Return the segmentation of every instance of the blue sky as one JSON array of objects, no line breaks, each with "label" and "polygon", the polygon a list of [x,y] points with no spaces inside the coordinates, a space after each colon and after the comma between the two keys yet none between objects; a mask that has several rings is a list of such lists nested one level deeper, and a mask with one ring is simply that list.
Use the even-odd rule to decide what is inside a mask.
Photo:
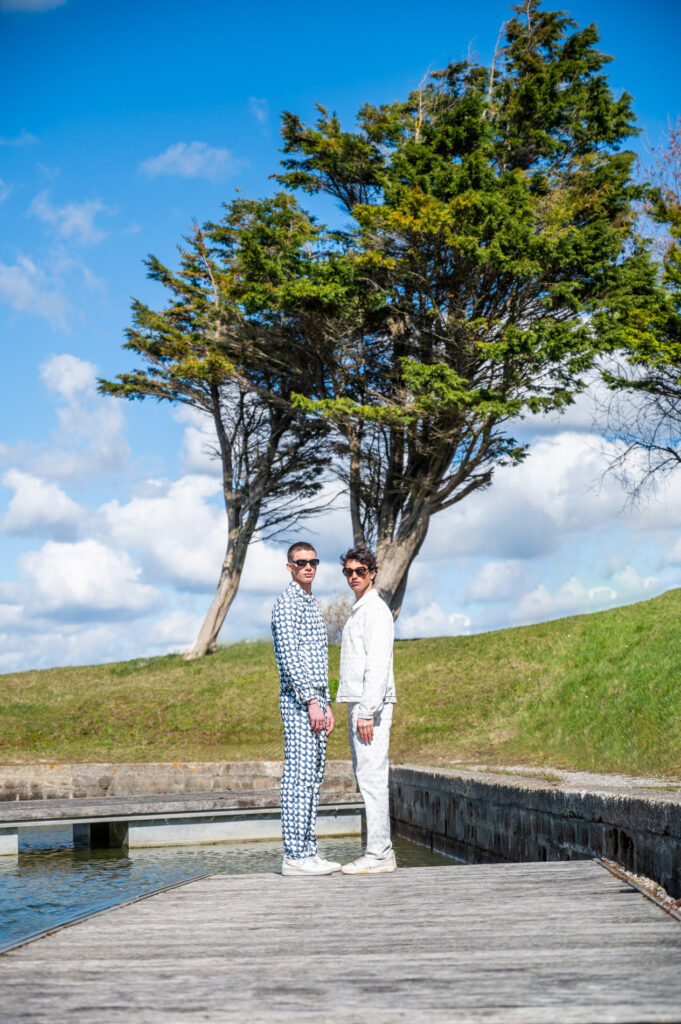
[{"label": "blue sky", "polygon": [[[127,405],[95,396],[94,375],[112,376],[130,365],[121,348],[131,295],[160,302],[157,289],[145,280],[141,259],[150,252],[172,262],[176,245],[193,220],[215,218],[237,187],[250,196],[271,192],[278,158],[278,113],[287,107],[310,119],[319,100],[349,121],[362,101],[392,101],[416,85],[427,70],[472,53],[488,61],[508,8],[504,2],[434,2],[420,9],[402,2],[332,5],[119,0],[114,6],[87,0],[0,0],[0,88],[5,99],[0,126],[0,320],[6,364],[0,416],[0,670],[114,659],[180,648],[190,641],[210,600],[224,545],[224,514],[220,508],[216,467],[204,456],[203,424],[151,404]],[[499,473],[496,485],[436,520],[412,578],[399,628],[402,635],[480,630],[636,600],[681,583],[681,480],[640,508],[623,510],[624,497],[611,480],[599,485],[605,457],[587,399],[561,419],[525,424],[534,441],[533,454],[521,469]],[[647,140],[656,144],[667,121],[681,111],[676,72],[681,14],[677,2],[572,2],[568,10],[581,25],[597,21],[604,50],[617,58],[608,70],[614,90],[631,92],[643,135],[635,144],[645,161]],[[222,634],[225,640],[266,634],[271,598],[286,579],[279,549],[257,544],[250,553],[242,590]],[[311,526],[324,559],[318,591],[325,598],[343,590],[334,560],[348,540],[348,517],[342,510]]]}]

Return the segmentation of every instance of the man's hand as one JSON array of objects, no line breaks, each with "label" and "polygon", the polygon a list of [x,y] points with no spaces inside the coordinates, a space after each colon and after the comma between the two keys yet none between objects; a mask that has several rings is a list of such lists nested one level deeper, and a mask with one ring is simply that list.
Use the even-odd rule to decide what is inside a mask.
[{"label": "man's hand", "polygon": [[362,742],[369,744],[372,742],[374,733],[374,718],[358,718],[357,723],[357,731]]},{"label": "man's hand", "polygon": [[330,704],[327,708],[326,717],[326,732],[327,738],[333,730],[335,723],[334,716]]},{"label": "man's hand", "polygon": [[307,703],[310,724],[311,728],[314,733],[318,733],[326,728],[326,719],[316,697]]}]

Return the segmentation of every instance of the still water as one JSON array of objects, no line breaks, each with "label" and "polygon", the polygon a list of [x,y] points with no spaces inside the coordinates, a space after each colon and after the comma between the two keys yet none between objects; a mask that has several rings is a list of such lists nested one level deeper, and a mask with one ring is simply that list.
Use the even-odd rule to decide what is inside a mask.
[{"label": "still water", "polygon": [[[95,912],[171,884],[206,873],[240,874],[280,871],[282,852],[280,842],[257,842],[131,850],[73,849],[71,827],[21,829],[19,856],[0,856],[0,949],[42,930],[58,926],[82,915]],[[398,867],[453,865],[454,861],[403,839],[395,838],[394,843]],[[320,840],[321,855],[345,863],[362,855],[361,839],[356,837]]]}]

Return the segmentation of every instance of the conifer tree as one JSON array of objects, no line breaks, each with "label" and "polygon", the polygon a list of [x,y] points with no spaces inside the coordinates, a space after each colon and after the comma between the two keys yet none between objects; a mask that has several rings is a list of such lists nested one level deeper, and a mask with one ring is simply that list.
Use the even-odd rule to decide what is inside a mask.
[{"label": "conifer tree", "polygon": [[[318,230],[290,196],[282,195],[260,202],[239,198],[227,206],[222,222],[195,229],[180,250],[180,268],[174,272],[153,256],[146,261],[148,276],[167,289],[167,304],[158,311],[137,300],[132,303],[132,325],[127,331],[126,348],[142,357],[142,368],[100,383],[100,392],[129,399],[151,398],[200,410],[212,420],[216,438],[215,454],[222,466],[222,488],[227,520],[227,542],[216,593],[189,658],[215,650],[218,633],[238,588],[249,544],[256,537],[275,536],[326,505],[318,499],[329,458],[326,423],[302,414],[291,405],[291,392],[304,386],[306,370],[303,350],[292,343],[289,322],[277,310],[289,303],[288,282],[306,281],[308,295],[315,287],[309,246],[314,246]],[[262,315],[253,308],[256,294],[268,311]],[[269,300],[263,303],[263,287]]]},{"label": "conifer tree", "polygon": [[354,130],[344,130],[337,117],[322,107],[312,127],[290,112],[283,115],[284,167],[278,179],[286,188],[334,197],[352,224],[337,243],[345,250],[333,269],[353,278],[352,300],[336,310],[336,328],[310,334],[307,341],[327,370],[298,394],[299,407],[333,425],[349,494],[354,540],[376,544],[380,566],[379,589],[397,616],[401,606],[410,566],[424,543],[432,517],[491,483],[496,466],[521,462],[527,451],[513,436],[513,423],[523,416],[566,408],[598,354],[625,344],[627,316],[652,289],[648,256],[636,243],[634,200],[642,193],[631,177],[633,154],[619,148],[635,131],[630,95],[613,96],[604,69],[610,59],[599,51],[596,26],[579,29],[565,14],[542,9],[539,0],[529,0],[515,7],[491,68],[459,61],[432,75],[404,101],[360,109]]}]

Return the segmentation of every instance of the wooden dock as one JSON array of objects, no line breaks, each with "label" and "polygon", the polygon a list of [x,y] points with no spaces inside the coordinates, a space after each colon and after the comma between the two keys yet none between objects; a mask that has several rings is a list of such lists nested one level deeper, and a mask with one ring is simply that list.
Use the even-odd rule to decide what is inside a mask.
[{"label": "wooden dock", "polygon": [[210,876],[76,924],[0,957],[1,1020],[13,1023],[38,1022],[49,1024],[163,1024],[204,1022],[358,1024],[470,1022],[551,1023],[681,1021],[681,924],[593,861],[403,869],[392,875],[365,877],[284,878],[277,875]]}]

